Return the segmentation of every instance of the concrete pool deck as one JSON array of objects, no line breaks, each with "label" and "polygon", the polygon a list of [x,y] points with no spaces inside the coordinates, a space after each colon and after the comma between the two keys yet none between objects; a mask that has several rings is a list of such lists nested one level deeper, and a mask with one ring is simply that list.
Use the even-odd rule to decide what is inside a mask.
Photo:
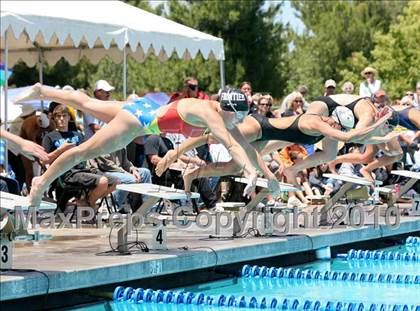
[{"label": "concrete pool deck", "polygon": [[[40,234],[52,234],[54,239],[37,242],[15,242],[13,269],[33,269],[47,273],[49,280],[40,272],[9,271],[0,273],[0,301],[22,298],[50,293],[55,293],[165,275],[180,272],[195,270],[277,256],[314,250],[328,246],[334,246],[412,233],[420,231],[420,217],[412,217],[404,216],[398,229],[392,229],[384,224],[376,229],[371,226],[356,228],[345,228],[293,229],[285,236],[261,237],[251,237],[236,239],[209,239],[209,234],[214,234],[214,230],[203,230],[194,226],[181,230],[171,225],[167,227],[168,250],[162,251],[139,252],[129,255],[98,255],[98,253],[110,250],[108,239],[110,228],[98,229],[94,228],[72,229],[40,229]],[[147,226],[139,232],[139,240],[150,244],[152,226]],[[110,238],[116,248],[117,235],[114,229]],[[135,240],[136,234],[130,234],[129,241]]]}]

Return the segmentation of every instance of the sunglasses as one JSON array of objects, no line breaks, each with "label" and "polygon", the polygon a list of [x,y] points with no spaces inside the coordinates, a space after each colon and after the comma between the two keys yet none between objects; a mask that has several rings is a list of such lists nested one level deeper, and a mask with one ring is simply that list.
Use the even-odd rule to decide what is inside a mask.
[{"label": "sunglasses", "polygon": [[373,72],[366,72],[365,75],[369,75],[374,73]]},{"label": "sunglasses", "polygon": [[198,89],[198,85],[194,84],[188,84],[188,88],[193,91],[194,91]]},{"label": "sunglasses", "polygon": [[303,100],[294,100],[293,102],[299,103],[303,103]]},{"label": "sunglasses", "polygon": [[414,94],[412,93],[407,93],[404,95],[409,96],[414,96]]},{"label": "sunglasses", "polygon": [[271,107],[272,105],[273,104],[265,103],[261,103],[258,105],[263,106]]}]

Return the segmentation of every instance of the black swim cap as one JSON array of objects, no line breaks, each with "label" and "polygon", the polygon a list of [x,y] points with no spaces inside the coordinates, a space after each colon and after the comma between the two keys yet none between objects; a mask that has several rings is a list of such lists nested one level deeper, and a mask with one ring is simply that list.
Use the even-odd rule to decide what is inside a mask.
[{"label": "black swim cap", "polygon": [[239,89],[227,88],[225,88],[220,92],[219,99],[220,104],[222,109],[226,111],[230,111],[234,112],[241,111],[248,111],[249,109],[247,98]]}]

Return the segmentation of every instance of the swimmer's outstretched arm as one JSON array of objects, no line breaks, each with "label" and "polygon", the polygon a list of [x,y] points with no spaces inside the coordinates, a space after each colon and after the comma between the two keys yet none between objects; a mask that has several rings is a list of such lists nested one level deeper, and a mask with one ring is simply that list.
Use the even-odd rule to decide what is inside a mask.
[{"label": "swimmer's outstretched arm", "polygon": [[256,150],[241,133],[236,126],[230,130],[230,133],[235,139],[242,147],[245,151],[247,155],[254,167],[259,169],[263,173],[264,177],[268,179],[269,184],[269,191],[273,193],[277,193],[279,189],[278,181],[276,177],[269,169],[260,155]]},{"label": "swimmer's outstretched arm", "polygon": [[388,113],[373,124],[367,127],[358,128],[353,130],[349,132],[343,132],[339,130],[332,127],[324,122],[312,122],[311,126],[308,127],[309,129],[316,130],[324,136],[335,140],[347,142],[355,142],[367,136],[371,132],[380,126],[382,126],[391,115],[391,113]]},{"label": "swimmer's outstretched arm", "polygon": [[[243,167],[244,174],[249,180],[248,184],[244,191],[244,195],[248,195],[255,189],[257,178],[257,172],[255,168],[252,164],[247,154],[238,142],[230,133],[226,128],[224,124],[222,117],[218,114],[214,113],[208,113],[206,120],[207,124],[214,137],[225,146],[228,150],[233,159],[239,166]],[[240,132],[237,129],[233,131],[236,131]]]},{"label": "swimmer's outstretched arm", "polygon": [[155,171],[157,176],[161,176],[170,166],[172,164],[181,156],[188,151],[198,147],[204,145],[208,142],[208,135],[204,135],[197,137],[191,137],[187,139],[174,149],[168,151],[165,156],[161,159],[156,166]]},{"label": "swimmer's outstretched arm", "polygon": [[30,160],[34,160],[34,158],[38,158],[42,161],[48,161],[48,155],[42,146],[39,145],[34,142],[21,138],[21,137],[0,129],[0,137],[8,141],[10,150],[17,154],[21,154]]}]

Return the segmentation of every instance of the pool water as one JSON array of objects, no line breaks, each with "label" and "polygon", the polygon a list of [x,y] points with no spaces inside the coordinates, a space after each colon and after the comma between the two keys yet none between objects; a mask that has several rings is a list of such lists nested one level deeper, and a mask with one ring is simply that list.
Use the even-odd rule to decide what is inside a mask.
[{"label": "pool water", "polygon": [[[256,297],[259,302],[264,297],[270,302],[272,298],[304,301],[309,300],[324,303],[328,301],[339,301],[344,304],[352,302],[362,303],[367,306],[374,304],[399,305],[407,304],[415,308],[410,310],[420,310],[420,284],[407,284],[349,281],[343,281],[308,279],[257,277],[237,277],[185,287],[173,289],[174,292],[178,291],[191,292],[196,294],[215,295]],[[420,261],[391,261],[365,260],[348,260],[344,257],[330,260],[322,260],[294,266],[302,270],[308,269],[322,271],[336,271],[345,272],[399,274],[415,276],[420,276]],[[182,304],[170,304],[144,303],[136,304],[128,302],[108,302],[81,308],[76,310],[90,311],[109,310],[166,310],[170,311],[181,310],[207,310],[211,309],[232,310],[232,307],[198,306]],[[420,245],[418,246],[402,246],[387,248],[386,251],[410,252],[420,253]],[[395,309],[391,311],[399,311]]]}]

